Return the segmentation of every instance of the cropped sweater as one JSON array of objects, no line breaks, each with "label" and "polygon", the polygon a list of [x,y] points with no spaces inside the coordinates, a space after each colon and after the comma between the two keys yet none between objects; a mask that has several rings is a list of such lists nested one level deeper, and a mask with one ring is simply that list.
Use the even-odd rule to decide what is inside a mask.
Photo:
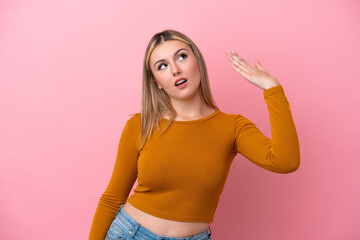
[{"label": "cropped sweater", "polygon": [[[281,84],[263,91],[263,95],[268,108],[272,140],[261,133],[255,124],[240,114],[230,114],[224,113],[217,109],[211,114],[203,118],[187,121],[174,121],[162,135],[156,130],[146,142],[143,148],[139,150],[136,144],[141,128],[141,117],[140,112],[128,119],[122,132],[119,143],[114,169],[109,183],[98,204],[90,231],[90,239],[104,239],[119,207],[127,201],[135,207],[154,216],[170,220],[189,222],[204,222],[211,223],[227,178],[234,157],[239,153],[255,164],[270,171],[278,173],[291,173],[299,167],[300,161],[300,154],[298,138],[288,102]],[[128,197],[137,178],[138,183],[132,195]],[[161,118],[160,127],[166,126],[167,119]]]}]

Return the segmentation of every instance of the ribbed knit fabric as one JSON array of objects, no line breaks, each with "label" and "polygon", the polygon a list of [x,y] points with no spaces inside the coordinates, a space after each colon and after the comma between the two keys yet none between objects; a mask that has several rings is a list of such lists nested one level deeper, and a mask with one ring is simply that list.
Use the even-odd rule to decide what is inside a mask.
[{"label": "ribbed knit fabric", "polygon": [[[240,114],[231,114],[223,113],[218,109],[210,115],[200,119],[188,121],[174,121],[162,135],[156,130],[140,152],[136,146],[136,140],[140,133],[141,125],[140,113],[133,116],[126,122],[119,143],[117,156],[113,173],[107,188],[101,197],[93,221],[89,239],[104,239],[107,231],[119,207],[127,201],[135,207],[154,216],[170,220],[189,222],[212,222],[218,202],[225,185],[232,161],[238,152],[255,164],[270,171],[280,173],[291,173],[299,167],[300,161],[300,154],[298,138],[288,102],[282,86],[279,85],[263,91],[263,96],[268,107],[272,139],[267,137],[259,131],[255,124]],[[134,191],[134,195],[128,196],[137,178],[138,184]],[[159,127],[164,127],[168,119],[163,118]]]}]

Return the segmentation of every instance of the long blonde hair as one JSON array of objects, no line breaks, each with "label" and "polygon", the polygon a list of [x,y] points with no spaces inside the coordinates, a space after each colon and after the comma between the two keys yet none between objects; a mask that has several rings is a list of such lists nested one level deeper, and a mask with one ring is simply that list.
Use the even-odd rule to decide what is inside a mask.
[{"label": "long blonde hair", "polygon": [[[151,138],[153,132],[156,127],[161,134],[168,128],[175,117],[176,113],[175,109],[172,107],[170,99],[167,93],[162,89],[164,88],[159,89],[155,82],[152,72],[149,66],[150,56],[155,47],[161,43],[170,40],[179,40],[189,45],[191,48],[197,60],[200,74],[200,79],[201,93],[204,100],[207,105],[216,109],[218,108],[212,96],[208,79],[208,75],[206,65],[202,55],[195,43],[188,37],[182,33],[174,30],[165,30],[155,34],[150,41],[147,46],[143,63],[142,101],[141,118],[141,132],[137,142],[139,143],[138,150],[142,149],[148,137]],[[164,114],[168,114],[170,117],[164,129],[160,132],[159,124]],[[129,115],[131,116],[137,114],[137,112]]]}]

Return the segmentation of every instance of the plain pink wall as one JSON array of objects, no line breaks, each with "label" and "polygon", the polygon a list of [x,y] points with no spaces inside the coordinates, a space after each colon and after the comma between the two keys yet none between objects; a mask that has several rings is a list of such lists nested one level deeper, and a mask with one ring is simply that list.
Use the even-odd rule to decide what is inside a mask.
[{"label": "plain pink wall", "polygon": [[204,55],[208,68],[212,92],[221,111],[228,113],[241,113],[253,121],[266,136],[271,137],[268,111],[260,89],[250,83],[233,70],[226,56],[226,50],[234,50],[254,66],[256,58],[284,87],[298,132],[301,151],[301,166],[295,173],[285,175],[273,173],[258,167],[240,155],[235,158],[212,225],[213,240],[242,239],[253,240],[360,239],[360,173],[359,135],[360,97],[360,5],[358,0],[248,1],[123,1],[119,0],[101,1],[54,1],[40,0],[26,1],[2,0],[0,4],[0,189],[0,239],[87,239],[95,210],[100,197],[106,187],[113,169],[120,135],[130,113],[140,112],[142,62],[147,42],[157,32],[170,28],[181,31],[193,39]]}]

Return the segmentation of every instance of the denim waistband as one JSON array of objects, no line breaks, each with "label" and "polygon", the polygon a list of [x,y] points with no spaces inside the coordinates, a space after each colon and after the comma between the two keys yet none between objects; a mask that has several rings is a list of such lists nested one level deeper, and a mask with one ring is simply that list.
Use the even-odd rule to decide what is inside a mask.
[{"label": "denim waistband", "polygon": [[[210,225],[207,230],[201,233],[188,237],[180,237],[182,238],[175,237],[171,237],[161,236],[154,233],[148,229],[143,226],[139,223],[123,210],[123,208],[124,204],[122,204],[117,212],[115,217],[120,217],[124,226],[129,232],[129,235],[131,239],[136,233],[140,236],[142,236],[146,238],[146,239],[167,240],[203,240],[210,239],[211,234],[211,230]],[[208,234],[208,230],[210,231]]]}]

